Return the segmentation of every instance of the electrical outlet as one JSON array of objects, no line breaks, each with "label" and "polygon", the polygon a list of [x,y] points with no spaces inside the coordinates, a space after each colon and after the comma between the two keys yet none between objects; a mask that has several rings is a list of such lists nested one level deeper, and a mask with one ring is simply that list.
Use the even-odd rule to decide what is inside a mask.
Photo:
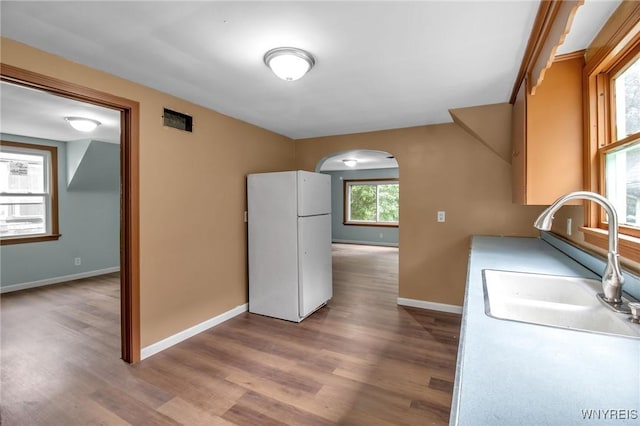
[{"label": "electrical outlet", "polygon": [[82,260],[81,257],[78,257],[74,258],[74,265],[76,266],[80,266],[82,264]]},{"label": "electrical outlet", "polygon": [[572,218],[567,218],[566,232],[568,236],[571,236],[572,234]]},{"label": "electrical outlet", "polygon": [[438,211],[437,214],[437,222],[445,222],[445,211]]}]

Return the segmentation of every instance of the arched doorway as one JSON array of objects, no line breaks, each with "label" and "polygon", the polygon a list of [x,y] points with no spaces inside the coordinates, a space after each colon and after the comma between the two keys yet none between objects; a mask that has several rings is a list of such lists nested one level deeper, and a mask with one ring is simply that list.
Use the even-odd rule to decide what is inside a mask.
[{"label": "arched doorway", "polygon": [[399,165],[393,154],[384,151],[370,150],[352,150],[333,153],[318,162],[315,171],[332,176],[332,252],[334,295],[331,306],[336,309],[343,309],[360,317],[376,320],[376,315],[392,305],[396,305],[399,291],[399,228],[400,224],[399,199]]},{"label": "arched doorway", "polygon": [[391,153],[375,150],[352,150],[334,153],[320,160],[315,168],[317,172],[332,175],[332,238],[334,242],[354,244],[399,247],[399,241],[399,168],[397,160]]}]

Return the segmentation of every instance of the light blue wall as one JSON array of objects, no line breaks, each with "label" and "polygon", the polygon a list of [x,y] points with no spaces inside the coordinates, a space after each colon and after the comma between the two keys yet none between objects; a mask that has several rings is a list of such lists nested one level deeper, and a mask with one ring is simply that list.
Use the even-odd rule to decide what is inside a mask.
[{"label": "light blue wall", "polygon": [[[118,188],[113,189],[67,190],[67,143],[55,141],[2,134],[2,140],[53,146],[58,147],[58,169],[59,225],[61,236],[58,241],[6,245],[0,247],[0,286],[5,287],[15,285],[70,276],[119,267],[120,228],[119,219],[120,198]],[[116,165],[112,173],[119,179],[119,146],[110,144],[105,145],[112,145],[101,151],[107,155],[98,161]],[[82,266],[74,266],[75,257],[82,257]]]},{"label": "light blue wall", "polygon": [[70,186],[76,171],[80,165],[83,158],[91,143],[91,140],[78,140],[71,143],[66,143],[66,178],[67,186]]},{"label": "light blue wall", "polygon": [[67,161],[73,161],[73,167],[67,166],[67,179],[69,192],[82,191],[115,192],[119,192],[120,176],[119,172],[120,166],[120,145],[91,140],[86,147],[82,147],[79,152],[73,152],[76,145],[76,141],[67,143]]},{"label": "light blue wall", "polygon": [[[391,169],[382,169],[339,171],[324,171],[320,172],[331,175],[332,183],[332,237],[334,242],[345,242],[362,243],[376,245],[398,245],[398,227],[383,227],[351,226],[343,224],[344,205],[343,186],[343,180],[361,179],[399,178],[399,168],[393,168]],[[400,194],[402,194],[402,190],[400,186]],[[399,216],[402,217],[402,211]]]}]

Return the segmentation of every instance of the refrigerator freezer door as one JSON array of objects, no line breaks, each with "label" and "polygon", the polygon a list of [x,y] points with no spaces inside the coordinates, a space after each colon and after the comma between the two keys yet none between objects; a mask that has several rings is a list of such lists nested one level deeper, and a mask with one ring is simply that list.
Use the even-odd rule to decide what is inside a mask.
[{"label": "refrigerator freezer door", "polygon": [[301,319],[308,316],[332,298],[332,269],[331,236],[331,214],[298,218],[298,230],[299,252],[298,256],[299,286],[299,311]]},{"label": "refrigerator freezer door", "polygon": [[322,214],[331,214],[331,176],[324,174],[301,171],[297,171],[297,178],[298,206],[298,216],[310,216]]}]

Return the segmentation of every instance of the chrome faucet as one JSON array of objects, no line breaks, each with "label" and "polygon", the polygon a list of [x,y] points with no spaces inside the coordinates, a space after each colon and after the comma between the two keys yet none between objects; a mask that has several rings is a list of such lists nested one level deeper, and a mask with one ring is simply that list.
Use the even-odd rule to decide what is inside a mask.
[{"label": "chrome faucet", "polygon": [[619,312],[631,312],[623,303],[622,296],[622,289],[624,282],[624,278],[621,272],[618,250],[618,218],[614,207],[608,199],[599,194],[586,191],[578,191],[564,195],[559,198],[550,206],[542,212],[533,225],[539,230],[550,231],[554,215],[561,206],[567,202],[576,199],[584,199],[596,202],[604,208],[608,216],[608,240],[609,244],[606,267],[602,276],[602,281],[603,293],[597,294],[600,299],[613,309]]}]

